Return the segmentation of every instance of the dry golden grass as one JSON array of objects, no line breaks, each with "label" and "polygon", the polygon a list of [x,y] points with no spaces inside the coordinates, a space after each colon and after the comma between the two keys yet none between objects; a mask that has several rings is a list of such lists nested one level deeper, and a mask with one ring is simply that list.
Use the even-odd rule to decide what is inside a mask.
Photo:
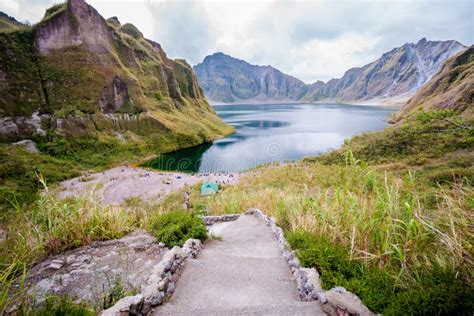
[{"label": "dry golden grass", "polygon": [[[251,172],[243,177],[239,185],[224,187],[220,193],[212,197],[200,197],[198,187],[193,188],[191,199],[194,209],[208,210],[213,214],[240,213],[250,208],[259,208],[269,215],[275,217],[279,225],[287,231],[305,230],[319,236],[323,236],[350,249],[350,258],[362,261],[370,266],[394,267],[401,273],[409,274],[411,267],[428,266],[436,265],[461,267],[466,277],[472,272],[472,262],[467,261],[472,250],[473,233],[471,207],[473,192],[472,187],[461,183],[451,188],[429,188],[418,184],[415,174],[410,173],[406,178],[379,172],[371,168],[360,165],[354,158],[351,162],[345,166],[333,165],[329,166],[316,163],[294,163],[283,166],[271,166]],[[163,211],[181,208],[181,194],[175,194],[166,200],[161,207]]]}]

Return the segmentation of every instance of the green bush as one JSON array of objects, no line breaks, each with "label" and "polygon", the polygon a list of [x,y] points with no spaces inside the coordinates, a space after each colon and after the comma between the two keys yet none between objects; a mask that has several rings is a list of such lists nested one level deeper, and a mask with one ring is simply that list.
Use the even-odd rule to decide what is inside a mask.
[{"label": "green bush", "polygon": [[82,316],[95,315],[95,312],[84,304],[78,304],[74,303],[72,299],[65,297],[58,297],[54,296],[48,298],[43,306],[35,311],[30,310],[28,311],[24,311],[25,314],[35,315],[42,316],[61,316],[65,315],[76,316]]},{"label": "green bush", "polygon": [[376,267],[370,267],[362,263],[349,258],[349,249],[333,243],[332,241],[322,236],[315,236],[302,230],[287,233],[287,239],[292,248],[296,250],[299,260],[303,266],[316,268],[320,274],[323,287],[329,289],[337,286],[341,286],[358,295],[367,307],[374,312],[386,315],[471,315],[474,310],[474,293],[468,284],[459,279],[454,272],[440,267],[433,267],[414,272],[416,276],[416,282],[412,282],[407,288],[401,288],[395,281],[394,277],[390,274],[391,270],[387,267],[383,270]]},{"label": "green bush", "polygon": [[333,242],[321,236],[314,236],[304,231],[289,232],[287,238],[292,248],[296,250],[300,261],[303,266],[308,266],[315,267],[322,276],[323,286],[328,289],[337,286],[341,286],[341,281],[355,277],[359,277],[363,268],[359,262],[349,260],[348,255],[348,250],[341,246],[335,246]]},{"label": "green bush", "polygon": [[419,284],[399,293],[393,297],[390,304],[384,311],[384,315],[473,315],[474,311],[474,292],[472,288],[457,277],[455,271],[450,271],[440,267],[435,267],[419,273]]},{"label": "green bush", "polygon": [[157,216],[151,223],[151,233],[160,241],[171,247],[174,246],[182,246],[187,239],[192,238],[203,240],[207,239],[208,237],[207,231],[205,226],[199,217],[191,213],[184,211],[174,211]]}]

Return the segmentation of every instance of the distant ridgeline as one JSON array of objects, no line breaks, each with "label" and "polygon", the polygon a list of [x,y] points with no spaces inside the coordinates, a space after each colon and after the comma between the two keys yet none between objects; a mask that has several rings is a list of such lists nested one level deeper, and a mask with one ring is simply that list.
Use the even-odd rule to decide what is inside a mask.
[{"label": "distant ridgeline", "polygon": [[436,74],[422,87],[417,92],[394,118],[394,121],[397,121],[421,108],[439,110],[451,110],[465,118],[469,119],[474,117],[474,45],[447,60],[442,67],[440,71]]},{"label": "distant ridgeline", "polygon": [[332,102],[345,103],[384,99],[406,98],[412,95],[440,69],[445,60],[467,48],[456,41],[428,41],[424,38],[415,44],[407,43],[384,54],[377,60],[364,66],[350,69],[339,79],[332,79],[326,83],[319,81],[309,85],[270,66],[257,66],[221,53],[216,53],[205,58],[203,62],[193,67],[206,96],[213,102],[235,103],[254,102]]},{"label": "distant ridgeline", "polygon": [[65,3],[56,5],[47,10],[43,19],[34,26],[24,25],[5,14],[0,15],[0,140],[10,141],[53,133],[70,138],[87,135],[113,135],[123,132],[128,139],[173,134],[187,138],[187,142],[197,144],[229,132],[229,128],[219,119],[205,99],[192,68],[183,60],[170,60],[159,44],[144,38],[141,32],[131,24],[121,25],[117,18],[104,19],[95,9],[82,0],[70,0]]}]

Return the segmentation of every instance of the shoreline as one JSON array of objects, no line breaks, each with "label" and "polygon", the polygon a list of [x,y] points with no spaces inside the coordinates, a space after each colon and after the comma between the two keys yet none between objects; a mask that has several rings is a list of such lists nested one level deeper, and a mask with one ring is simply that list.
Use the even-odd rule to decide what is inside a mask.
[{"label": "shoreline", "polygon": [[232,185],[237,184],[242,173],[213,173],[193,174],[180,172],[151,170],[124,165],[105,170],[101,172],[89,173],[67,180],[61,182],[58,187],[58,193],[61,198],[66,198],[71,196],[91,193],[96,194],[100,201],[105,204],[119,205],[130,199],[138,199],[149,202],[158,202],[168,195],[178,191],[188,186],[192,186],[205,181],[216,181],[220,186],[227,185]]},{"label": "shoreline", "polygon": [[350,102],[350,101],[343,102],[331,101],[303,102],[292,101],[290,102],[283,102],[272,100],[267,101],[269,102],[255,102],[247,101],[243,102],[227,103],[221,103],[223,102],[216,103],[208,102],[213,107],[225,106],[234,105],[302,105],[306,104],[317,105],[338,105],[357,106],[380,107],[385,107],[402,108],[406,104],[406,100],[377,100],[377,104],[374,99],[371,100]]}]

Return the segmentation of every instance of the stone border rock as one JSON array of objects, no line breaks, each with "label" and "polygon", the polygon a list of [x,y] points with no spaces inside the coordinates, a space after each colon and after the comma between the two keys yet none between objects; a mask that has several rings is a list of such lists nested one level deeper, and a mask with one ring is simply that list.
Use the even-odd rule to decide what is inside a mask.
[{"label": "stone border rock", "polygon": [[141,293],[133,296],[128,296],[121,299],[112,307],[101,312],[100,315],[104,316],[141,315],[147,315],[156,306],[160,305],[171,296],[174,291],[176,283],[183,269],[185,262],[188,258],[196,258],[202,247],[201,241],[196,239],[188,239],[184,244],[182,248],[175,246],[165,254],[160,262],[153,267],[152,273],[149,277],[145,286],[141,288]]},{"label": "stone border rock", "polygon": [[324,292],[320,284],[319,274],[315,268],[302,268],[298,259],[286,240],[282,229],[276,225],[275,219],[266,215],[259,209],[250,209],[244,213],[248,215],[253,215],[266,224],[271,229],[277,240],[280,252],[287,261],[291,271],[297,283],[297,289],[301,300],[306,301],[319,300],[322,307],[325,312],[330,315],[358,315],[365,316],[374,315],[362,302],[358,297],[340,286]]},{"label": "stone border rock", "polygon": [[237,220],[240,216],[240,214],[225,214],[227,215],[215,216],[204,216],[201,218],[203,222],[206,226],[209,226],[215,224],[216,222],[229,221],[233,221]]}]

